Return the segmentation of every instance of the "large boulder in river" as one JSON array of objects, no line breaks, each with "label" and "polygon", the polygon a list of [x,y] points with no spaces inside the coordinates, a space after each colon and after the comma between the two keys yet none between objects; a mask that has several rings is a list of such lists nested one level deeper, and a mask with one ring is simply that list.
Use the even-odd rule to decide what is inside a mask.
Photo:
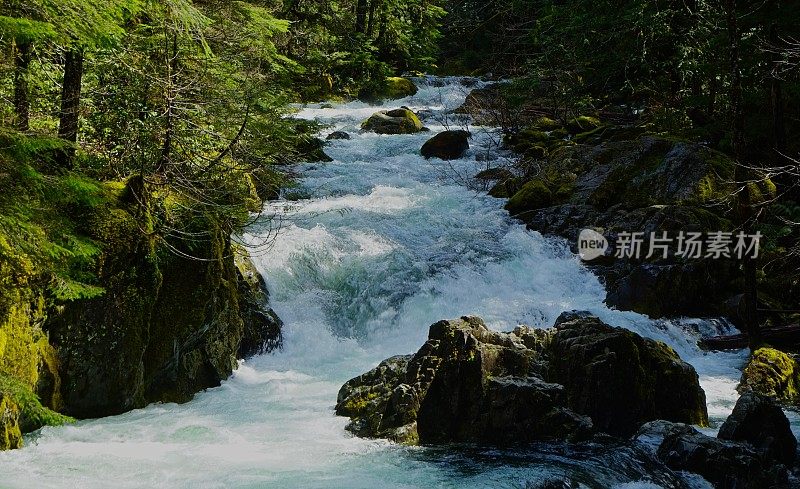
[{"label": "large boulder in river", "polygon": [[461,158],[469,148],[468,138],[470,137],[470,132],[462,130],[449,130],[439,133],[430,139],[422,146],[421,151],[422,156],[426,158],[438,158],[444,160],[451,160]]},{"label": "large boulder in river", "polygon": [[790,467],[796,458],[797,441],[790,428],[789,421],[780,406],[768,397],[752,392],[747,392],[739,398],[732,413],[722,425],[717,436],[721,439],[745,442],[749,444],[766,458],[779,462]]},{"label": "large boulder in river", "polygon": [[423,130],[422,124],[417,116],[409,109],[404,107],[398,109],[379,111],[374,114],[362,124],[362,130],[375,132],[379,134],[409,134],[419,132]]},{"label": "large boulder in river", "polygon": [[429,339],[415,355],[388,359],[373,370],[346,383],[339,392],[336,413],[353,418],[347,429],[360,436],[381,437],[407,443],[443,443],[455,441],[509,442],[586,437],[591,431],[591,420],[566,409],[563,386],[548,383],[541,379],[543,365],[540,356],[547,335],[542,331],[520,328],[509,334],[491,332],[477,317],[465,317],[460,319],[435,323],[430,328]]},{"label": "large boulder in river", "polygon": [[611,327],[597,318],[565,313],[557,320],[555,333],[548,348],[550,359],[549,379],[566,387],[569,406],[578,412],[590,416],[598,429],[611,434],[627,436],[632,434],[645,422],[656,419],[663,419],[701,425],[708,424],[705,395],[699,384],[698,375],[692,366],[682,361],[675,351],[664,343],[642,337],[627,329]]},{"label": "large boulder in river", "polygon": [[[579,440],[588,437],[594,430],[593,424],[612,434],[631,434],[645,421],[660,418],[699,424],[706,424],[705,400],[694,370],[665,345],[604,324],[589,314],[574,314],[563,317],[555,329],[543,330],[521,326],[508,334],[490,331],[478,317],[438,322],[431,326],[428,340],[415,355],[390,358],[371,371],[347,382],[341,389],[337,398],[336,413],[352,419],[347,429],[359,436],[387,438],[406,443],[481,442],[499,444],[545,440]],[[582,380],[577,363],[581,361],[590,362],[582,372],[588,377]],[[610,402],[608,410],[601,407],[603,402]]]},{"label": "large boulder in river", "polygon": [[359,92],[359,99],[369,103],[378,103],[384,100],[390,100],[399,99],[415,95],[419,90],[410,79],[402,77],[387,77],[383,83],[373,85],[366,87]]}]

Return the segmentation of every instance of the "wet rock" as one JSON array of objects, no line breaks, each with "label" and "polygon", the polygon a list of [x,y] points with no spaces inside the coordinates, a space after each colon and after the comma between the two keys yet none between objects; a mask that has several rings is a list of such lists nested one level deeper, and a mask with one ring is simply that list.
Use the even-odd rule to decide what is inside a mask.
[{"label": "wet rock", "polygon": [[559,322],[548,349],[551,359],[548,379],[566,386],[568,405],[577,412],[590,416],[598,430],[614,435],[631,436],[644,422],[659,419],[702,425],[708,424],[705,395],[699,384],[698,375],[692,366],[682,361],[675,351],[663,343],[644,338],[626,329],[611,327],[595,317],[573,317]]},{"label": "wet rock", "polygon": [[657,450],[657,458],[670,468],[677,471],[685,471],[699,474],[717,488],[743,489],[788,488],[788,474],[786,468],[767,459],[745,444],[718,439],[704,435],[695,430],[689,431],[677,430],[668,434]]},{"label": "wet rock", "polygon": [[440,133],[431,138],[421,147],[421,155],[427,159],[432,158],[438,158],[444,160],[451,160],[461,158],[469,148],[468,138],[470,137],[470,132],[462,130],[448,130]]},{"label": "wet rock", "polygon": [[[336,412],[351,418],[348,430],[360,436],[387,438],[407,443],[483,442],[497,445],[544,440],[585,440],[597,429],[614,434],[631,434],[642,422],[662,417],[680,421],[703,423],[707,421],[704,399],[695,371],[664,344],[642,338],[629,331],[610,327],[587,313],[571,313],[561,317],[555,329],[543,330],[520,326],[508,334],[488,330],[479,318],[467,317],[431,325],[428,340],[415,355],[388,359],[372,370],[347,382],[338,393]],[[610,408],[601,407],[604,402],[611,402]],[[620,411],[615,418],[612,408]]]},{"label": "wet rock", "polygon": [[423,127],[420,121],[414,113],[408,108],[379,111],[374,114],[362,124],[362,130],[375,132],[379,134],[407,134],[420,132]]},{"label": "wet rock", "polygon": [[693,434],[697,431],[690,425],[683,423],[678,423],[662,420],[656,420],[645,423],[641,426],[633,438],[634,441],[644,447],[654,455],[657,453],[658,449],[667,437]]},{"label": "wet rock", "polygon": [[752,392],[746,392],[738,400],[732,413],[721,426],[718,436],[720,439],[744,442],[748,443],[768,460],[773,460],[790,467],[796,458],[797,441],[790,428],[788,419],[778,404],[768,397]]},{"label": "wet rock", "polygon": [[468,115],[472,118],[474,125],[500,126],[500,122],[502,118],[502,114],[507,112],[509,103],[503,92],[503,85],[498,83],[472,90],[467,96],[464,103],[454,111],[457,114],[463,114]]},{"label": "wet rock", "polygon": [[281,347],[283,339],[282,332],[283,323],[274,311],[269,306],[269,293],[263,276],[259,273],[251,259],[243,249],[234,256],[234,260],[237,271],[237,286],[239,294],[239,307],[244,327],[236,358],[245,359],[274,350]]},{"label": "wet rock", "polygon": [[351,139],[351,137],[347,132],[341,131],[334,131],[328,135],[326,139],[329,140],[347,140]]},{"label": "wet rock", "polygon": [[796,404],[800,396],[798,389],[800,382],[800,369],[795,358],[787,353],[768,347],[763,347],[756,350],[752,355],[743,371],[741,380],[738,388],[739,392],[744,393],[751,391],[767,396],[788,404]]}]

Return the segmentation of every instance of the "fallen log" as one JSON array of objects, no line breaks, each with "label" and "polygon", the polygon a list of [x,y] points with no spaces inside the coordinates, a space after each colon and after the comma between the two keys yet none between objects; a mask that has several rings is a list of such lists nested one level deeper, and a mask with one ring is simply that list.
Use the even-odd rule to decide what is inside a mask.
[{"label": "fallen log", "polygon": [[[761,331],[762,339],[771,345],[779,348],[800,349],[800,324],[793,324],[764,328]],[[700,348],[706,350],[735,350],[749,347],[749,339],[747,334],[737,334],[735,335],[715,336],[702,339],[699,343]]]}]

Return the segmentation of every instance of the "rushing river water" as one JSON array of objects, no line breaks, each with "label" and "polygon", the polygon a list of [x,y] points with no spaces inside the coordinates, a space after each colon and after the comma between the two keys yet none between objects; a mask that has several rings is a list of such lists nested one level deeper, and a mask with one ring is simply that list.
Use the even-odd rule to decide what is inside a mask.
[{"label": "rushing river water", "polygon": [[458,79],[426,80],[416,96],[386,104],[392,107],[404,105],[421,111],[432,133],[389,136],[358,132],[359,123],[378,109],[359,102],[305,107],[297,116],[331,124],[330,130],[350,131],[353,139],[332,141],[326,150],[336,161],[303,166],[301,187],[291,192],[311,198],[273,203],[245,238],[253,244],[272,243],[254,258],[270,285],[272,305],[285,322],[284,351],[250,359],[223,386],[198,394],[191,403],[155,405],[118,416],[44,430],[27,438],[25,449],[0,454],[0,487],[23,488],[189,487],[362,488],[391,487],[520,487],[549,477],[578,479],[590,487],[669,487],[673,479],[624,454],[628,447],[572,449],[552,444],[521,453],[460,446],[444,449],[402,447],[386,442],[354,438],[343,430],[347,420],[333,415],[336,394],[342,383],[391,355],[414,352],[424,341],[430,323],[467,314],[481,315],[493,329],[508,330],[521,323],[547,328],[563,310],[590,310],[610,323],[667,342],[698,369],[714,423],[721,421],[732,409],[743,354],[704,354],[695,347],[697,321],[665,322],[606,308],[602,285],[559,240],[543,237],[506,216],[502,201],[465,187],[466,178],[487,167],[487,159],[498,158],[495,132],[473,129],[472,147],[464,159],[449,163],[424,159],[417,153],[427,138],[455,122],[445,113],[460,104],[469,90]]}]

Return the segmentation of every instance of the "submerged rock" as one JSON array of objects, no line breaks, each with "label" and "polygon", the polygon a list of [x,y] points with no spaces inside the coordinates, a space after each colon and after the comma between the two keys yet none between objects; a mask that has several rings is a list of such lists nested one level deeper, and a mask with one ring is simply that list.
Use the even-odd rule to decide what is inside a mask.
[{"label": "submerged rock", "polygon": [[413,111],[404,107],[398,109],[379,111],[374,114],[362,124],[362,130],[375,132],[379,134],[408,134],[422,131],[423,127],[422,124]]},{"label": "submerged rock", "polygon": [[787,470],[783,465],[755,450],[748,444],[741,442],[724,440],[704,435],[689,425],[661,420],[657,420],[643,425],[632,440],[643,447],[668,467],[678,472],[690,472],[701,476],[717,488],[789,488]]},{"label": "submerged rock", "polygon": [[351,137],[347,132],[341,131],[334,131],[328,135],[326,139],[329,140],[347,140],[351,139]]},{"label": "submerged rock", "polygon": [[349,381],[340,389],[335,412],[351,418],[348,430],[359,436],[387,438],[406,443],[480,442],[502,444],[548,440],[583,440],[599,429],[614,434],[631,434],[642,422],[663,417],[678,421],[702,424],[707,422],[705,399],[694,370],[665,345],[624,330],[606,325],[592,315],[576,313],[562,317],[554,329],[544,330],[521,326],[508,334],[490,331],[479,318],[469,317],[435,323],[430,328],[428,340],[415,355],[390,358],[371,371]]},{"label": "submerged rock", "polygon": [[469,148],[468,138],[470,137],[470,132],[462,130],[448,130],[440,133],[430,139],[422,146],[421,151],[422,156],[426,158],[438,158],[444,160],[451,160],[461,158]]},{"label": "submerged rock", "polygon": [[796,458],[797,441],[790,428],[789,422],[783,411],[772,399],[753,392],[746,392],[738,400],[732,413],[720,428],[718,436],[720,439],[745,442],[749,444],[767,459],[776,461],[790,467]]},{"label": "submerged rock", "polygon": [[767,459],[745,444],[723,440],[707,436],[693,430],[689,431],[676,430],[669,433],[659,447],[656,456],[668,467],[677,471],[685,471],[699,474],[717,488],[743,489],[788,488],[788,474],[786,468]]}]

